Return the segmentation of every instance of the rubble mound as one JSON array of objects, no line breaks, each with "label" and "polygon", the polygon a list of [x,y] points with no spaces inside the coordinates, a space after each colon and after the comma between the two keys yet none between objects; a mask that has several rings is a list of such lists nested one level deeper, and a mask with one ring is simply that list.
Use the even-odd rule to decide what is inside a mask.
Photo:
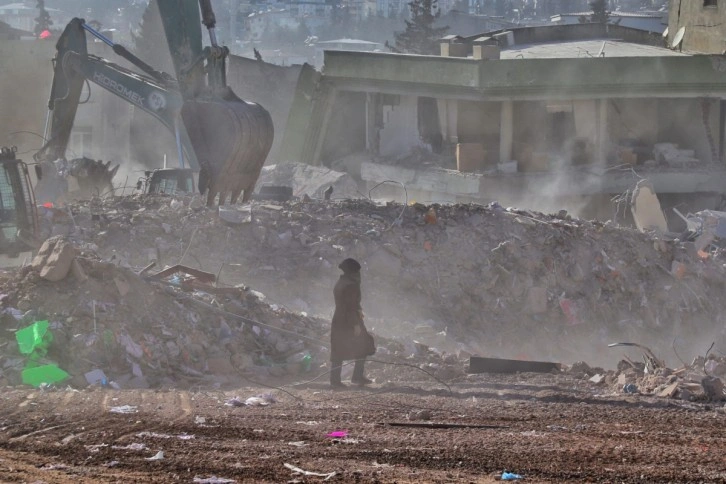
[{"label": "rubble mound", "polygon": [[49,320],[54,341],[43,359],[57,365],[74,377],[73,386],[86,386],[85,374],[101,369],[108,381],[123,388],[186,386],[202,382],[206,385],[230,383],[246,377],[262,379],[270,375],[297,375],[304,364],[311,366],[310,354],[325,358],[326,328],[321,321],[265,304],[262,295],[243,287],[225,289],[201,285],[199,289],[187,286],[191,281],[177,276],[151,280],[146,276],[101,259],[88,244],[72,245],[65,237],[55,237],[45,242],[32,264],[14,273],[5,273],[0,282],[3,310],[1,323],[5,330],[0,345],[5,348],[0,356],[0,382],[17,385],[23,358],[14,348],[14,332],[36,321]]},{"label": "rubble mound", "polygon": [[570,361],[585,360],[593,364],[610,365],[618,358],[606,344],[619,340],[645,343],[664,358],[673,358],[671,347],[675,338],[682,352],[691,356],[714,340],[720,342],[726,305],[722,296],[726,274],[720,249],[697,250],[693,243],[667,239],[608,223],[574,219],[564,212],[549,215],[527,210],[469,204],[441,205],[375,203],[367,199],[336,201],[298,201],[281,204],[260,202],[225,208],[224,216],[206,208],[196,198],[120,197],[103,201],[100,220],[93,220],[87,203],[70,206],[70,214],[55,212],[47,216],[49,234],[65,234],[98,250],[99,255],[136,270],[154,260],[170,265],[181,262],[219,275],[219,283],[231,286],[247,283],[266,295],[269,302],[328,319],[333,312],[332,288],[338,275],[337,264],[346,257],[354,257],[363,264],[363,303],[367,324],[379,335],[398,338],[412,352],[415,340],[450,353],[461,351],[489,356]]}]

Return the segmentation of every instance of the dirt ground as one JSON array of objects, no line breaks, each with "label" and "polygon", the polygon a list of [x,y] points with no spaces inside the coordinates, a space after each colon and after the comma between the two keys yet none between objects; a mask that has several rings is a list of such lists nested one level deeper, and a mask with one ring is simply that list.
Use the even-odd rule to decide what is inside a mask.
[{"label": "dirt ground", "polygon": [[[323,381],[285,386],[287,392],[272,390],[278,401],[265,407],[236,407],[224,405],[234,395],[242,399],[271,390],[258,386],[225,391],[123,390],[66,390],[48,391],[7,388],[0,394],[0,482],[322,482],[326,477],[298,475],[285,464],[310,472],[330,475],[329,482],[496,482],[504,470],[522,475],[526,482],[726,482],[726,441],[722,430],[725,411],[721,404],[699,404],[634,395],[601,394],[607,390],[565,374],[468,375],[451,384],[451,391],[422,375],[421,379],[377,384],[365,389],[353,387],[332,392]],[[427,428],[389,424],[456,424],[460,428]],[[334,439],[325,436],[333,430],[347,430],[347,438]],[[136,413],[111,413],[112,407],[131,406]],[[162,460],[148,460],[162,450]]]}]

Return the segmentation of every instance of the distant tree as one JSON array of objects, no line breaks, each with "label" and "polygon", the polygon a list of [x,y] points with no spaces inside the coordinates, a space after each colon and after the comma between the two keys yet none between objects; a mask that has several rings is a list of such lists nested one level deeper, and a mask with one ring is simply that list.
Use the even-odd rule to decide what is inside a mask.
[{"label": "distant tree", "polygon": [[35,24],[34,33],[37,37],[43,32],[50,29],[50,28],[53,23],[51,19],[50,15],[45,8],[45,0],[37,0],[37,7],[39,11],[38,17],[35,20]]},{"label": "distant tree", "polygon": [[302,19],[299,24],[296,30],[296,37],[295,41],[304,42],[309,37],[313,34],[304,19]]},{"label": "distant tree", "polygon": [[410,20],[405,20],[406,28],[403,32],[394,33],[394,46],[386,42],[386,46],[393,52],[419,54],[436,54],[439,50],[438,40],[448,31],[449,26],[435,27],[434,24],[441,14],[438,4],[438,0],[413,0],[408,3],[411,15]]},{"label": "distant tree", "polygon": [[132,39],[134,43],[134,51],[136,55],[156,69],[162,71],[173,73],[173,65],[159,9],[157,0],[151,0],[143,13],[138,34],[132,34]]},{"label": "distant tree", "polygon": [[593,12],[590,21],[594,23],[607,23],[610,17],[610,13],[607,9],[607,0],[593,0],[589,2]]}]

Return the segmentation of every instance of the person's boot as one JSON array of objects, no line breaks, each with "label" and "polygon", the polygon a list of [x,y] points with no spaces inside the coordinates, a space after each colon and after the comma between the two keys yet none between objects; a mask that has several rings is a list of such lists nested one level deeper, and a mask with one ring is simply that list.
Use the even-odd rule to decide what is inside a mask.
[{"label": "person's boot", "polygon": [[364,366],[365,360],[361,359],[362,360],[356,360],[353,373],[351,380],[351,383],[358,385],[365,385],[373,383],[373,381],[369,379],[364,376]]},{"label": "person's boot", "polygon": [[341,379],[342,367],[342,362],[331,362],[332,368],[330,372],[330,384],[333,389],[346,388],[346,385],[342,383]]}]

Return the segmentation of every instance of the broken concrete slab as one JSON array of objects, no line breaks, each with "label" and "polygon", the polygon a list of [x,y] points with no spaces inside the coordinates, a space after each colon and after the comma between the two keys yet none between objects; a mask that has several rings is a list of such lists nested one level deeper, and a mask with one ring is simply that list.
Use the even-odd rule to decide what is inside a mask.
[{"label": "broken concrete slab", "polygon": [[327,168],[298,163],[288,162],[264,167],[257,185],[261,187],[270,186],[287,186],[292,187],[293,195],[300,198],[304,195],[318,199],[324,199],[324,192],[332,186],[333,190],[332,198],[356,198],[360,197],[357,184],[350,174],[332,170]]},{"label": "broken concrete slab", "polygon": [[667,398],[674,398],[678,391],[680,383],[678,382],[674,382],[666,387],[658,393],[658,397]]},{"label": "broken concrete slab", "polygon": [[637,229],[642,232],[654,230],[664,233],[668,231],[668,228],[666,219],[652,183],[646,179],[639,181],[633,192],[631,198],[631,210]]}]

